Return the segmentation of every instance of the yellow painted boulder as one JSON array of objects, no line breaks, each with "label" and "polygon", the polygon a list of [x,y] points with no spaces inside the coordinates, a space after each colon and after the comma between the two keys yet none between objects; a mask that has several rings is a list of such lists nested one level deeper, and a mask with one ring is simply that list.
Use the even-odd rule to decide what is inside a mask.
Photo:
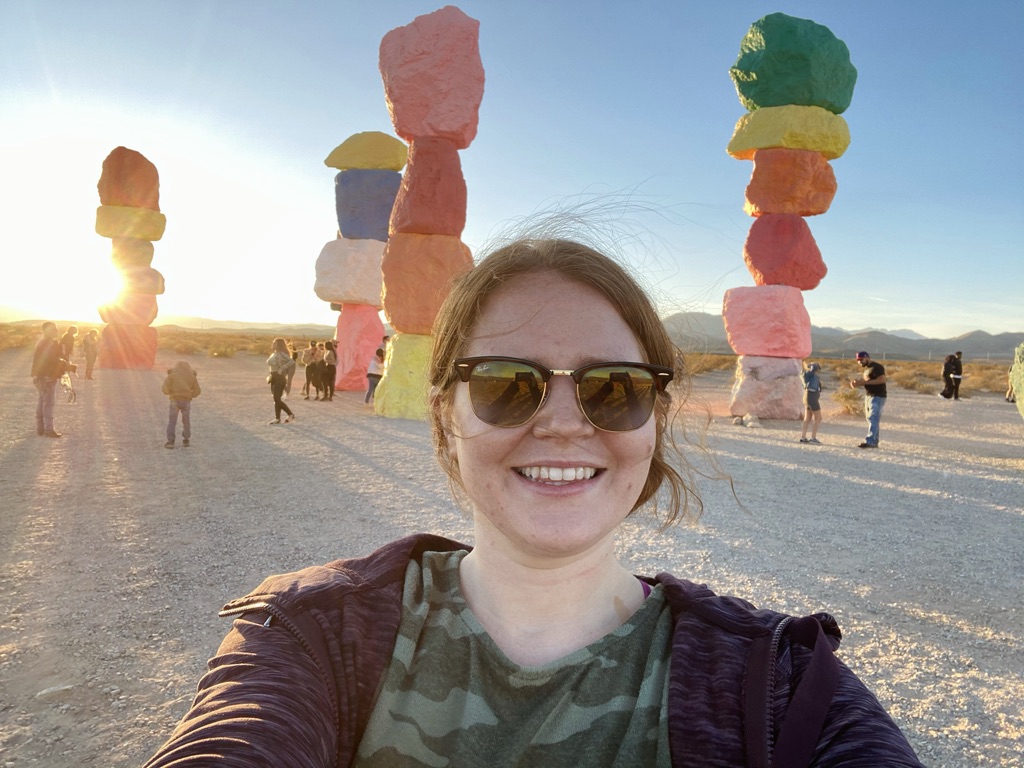
[{"label": "yellow painted boulder", "polygon": [[849,126],[842,117],[820,107],[789,105],[785,106],[760,108],[739,118],[726,151],[735,159],[752,159],[755,151],[770,148],[782,148],[810,150],[820,153],[827,160],[838,158],[846,151],[850,142]]},{"label": "yellow painted boulder", "polygon": [[371,131],[355,134],[347,139],[332,151],[324,161],[325,166],[341,170],[356,169],[388,170],[399,171],[406,165],[408,152],[407,146],[400,140],[382,132]]},{"label": "yellow painted boulder", "polygon": [[385,368],[385,372],[374,393],[374,409],[377,414],[390,418],[425,419],[427,412],[428,379],[427,371],[433,340],[433,336],[397,333],[389,340]]},{"label": "yellow painted boulder", "polygon": [[145,208],[122,206],[102,205],[97,208],[95,230],[100,236],[111,238],[135,238],[150,241],[157,241],[161,239],[166,227],[166,217],[162,213]]}]

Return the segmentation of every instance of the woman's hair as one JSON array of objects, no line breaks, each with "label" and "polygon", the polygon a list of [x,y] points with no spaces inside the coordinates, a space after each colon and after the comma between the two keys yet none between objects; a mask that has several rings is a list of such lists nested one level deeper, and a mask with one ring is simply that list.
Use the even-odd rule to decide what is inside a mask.
[{"label": "woman's hair", "polygon": [[275,351],[287,352],[287,343],[285,339],[281,337],[273,339],[272,345],[272,349]]},{"label": "woman's hair", "polygon": [[[675,368],[675,378],[671,387],[685,399],[689,382],[682,355],[672,342],[651,301],[645,292],[619,263],[586,245],[563,239],[523,239],[496,250],[469,271],[457,277],[435,320],[433,348],[428,370],[430,387],[429,412],[436,455],[457,496],[463,489],[457,460],[449,449],[450,419],[458,377],[455,372],[454,360],[464,355],[471,337],[490,297],[515,278],[528,275],[551,273],[596,290],[614,306],[639,343],[645,362]],[[691,501],[697,508],[697,517],[703,506],[692,482],[694,471],[680,451],[672,435],[671,393],[659,392],[655,408],[656,442],[647,479],[632,511],[653,500],[657,506],[656,493],[667,482],[670,495],[665,523],[669,524],[689,514]]]},{"label": "woman's hair", "polygon": [[332,351],[336,348],[335,347],[332,341],[329,341],[325,342],[325,348]]}]

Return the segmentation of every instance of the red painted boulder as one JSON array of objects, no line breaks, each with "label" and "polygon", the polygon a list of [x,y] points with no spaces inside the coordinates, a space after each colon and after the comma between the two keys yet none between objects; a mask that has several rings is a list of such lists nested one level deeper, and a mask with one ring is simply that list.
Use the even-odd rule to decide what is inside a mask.
[{"label": "red painted boulder", "polygon": [[473,262],[469,248],[455,236],[410,234],[399,233],[391,236],[386,246],[382,262],[382,270],[384,286],[383,305],[387,320],[397,332],[419,335],[429,335],[438,310],[448,292],[450,281],[457,275],[472,268]]},{"label": "red painted boulder", "polygon": [[804,290],[815,289],[826,274],[827,269],[808,225],[800,216],[792,214],[766,214],[754,220],[745,242],[743,257],[757,286],[784,285]]},{"label": "red painted boulder", "polygon": [[723,304],[723,318],[729,344],[738,355],[748,355],[802,359],[811,353],[811,328],[809,316],[805,308],[800,290],[794,287],[778,285],[765,286],[732,288],[726,291]]},{"label": "red painted boulder", "polygon": [[159,179],[156,167],[139,152],[120,146],[112,151],[103,162],[101,176],[97,186],[101,204],[112,206],[135,207],[159,211]]},{"label": "red painted boulder", "polygon": [[806,216],[822,214],[828,210],[838,188],[832,167],[820,153],[809,150],[778,148],[756,150],[753,155],[753,170],[746,192],[745,211],[752,216],[775,213],[781,214],[785,213]]},{"label": "red painted boulder", "polygon": [[450,139],[459,150],[468,147],[477,133],[479,107],[483,97],[484,73],[479,51],[479,23],[453,6],[447,6],[437,11],[418,17],[410,24],[392,30],[385,35],[380,45],[379,64],[389,111],[397,134],[408,141],[421,137],[432,136]]},{"label": "red painted boulder", "polygon": [[460,236],[466,223],[467,189],[462,172],[458,151],[452,140],[433,137],[415,138],[411,143],[408,163],[391,213],[390,233],[431,234]]},{"label": "red painted boulder", "polygon": [[102,330],[98,360],[98,367],[108,369],[151,369],[155,364],[157,349],[157,330],[151,327],[136,325],[108,325]]}]

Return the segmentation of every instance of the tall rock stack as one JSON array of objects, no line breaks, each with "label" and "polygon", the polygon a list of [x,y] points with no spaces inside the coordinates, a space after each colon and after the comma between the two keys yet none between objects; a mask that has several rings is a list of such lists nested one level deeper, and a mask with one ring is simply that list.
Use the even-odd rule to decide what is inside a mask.
[{"label": "tall rock stack", "polygon": [[159,208],[159,179],[156,167],[139,152],[118,146],[104,160],[100,179],[97,185],[101,204],[97,210],[95,230],[100,236],[112,238],[112,259],[123,280],[123,290],[115,301],[99,308],[100,317],[107,324],[102,333],[98,359],[99,368],[150,369],[156,363],[157,333],[151,325],[158,313],[156,296],[164,293],[164,277],[150,265],[154,254],[153,242],[162,238],[167,222]]},{"label": "tall rock stack", "polygon": [[381,344],[385,329],[378,315],[382,305],[382,262],[391,213],[402,179],[400,171],[406,164],[408,151],[404,142],[380,132],[366,132],[353,135],[332,151],[323,163],[340,171],[335,178],[335,193],[339,238],[326,243],[317,260],[314,293],[340,311],[336,332],[338,365],[335,386],[337,390],[365,390],[368,364]]},{"label": "tall rock stack", "polygon": [[755,218],[744,247],[744,259],[756,285],[726,290],[722,312],[730,345],[739,356],[730,410],[735,415],[752,414],[762,418],[799,419],[802,414],[802,360],[811,353],[811,324],[800,292],[814,289],[828,271],[804,217],[826,213],[835,194],[837,184],[829,161],[842,156],[850,142],[849,130],[841,114],[850,105],[857,73],[850,61],[848,47],[825,26],[776,12],[755,22],[741,43],[740,55],[730,72],[741,102],[749,111],[738,122],[727,150],[732,157],[754,161],[744,210]]},{"label": "tall rock stack", "polygon": [[397,134],[410,143],[409,160],[391,216],[388,239],[382,262],[384,311],[396,333],[389,344],[386,371],[374,395],[377,414],[401,418],[423,418],[426,413],[427,371],[433,322],[453,277],[472,268],[472,255],[460,237],[465,224],[467,193],[458,151],[469,146],[477,131],[479,105],[483,98],[484,72],[478,46],[479,23],[451,5],[389,32],[381,41],[379,62],[390,115]]}]

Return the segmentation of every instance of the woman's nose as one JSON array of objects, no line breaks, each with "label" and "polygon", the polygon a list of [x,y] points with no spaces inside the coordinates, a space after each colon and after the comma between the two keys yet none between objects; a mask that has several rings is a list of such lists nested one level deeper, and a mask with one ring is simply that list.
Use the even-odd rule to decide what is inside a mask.
[{"label": "woman's nose", "polygon": [[539,411],[533,420],[533,426],[536,434],[550,436],[577,436],[590,433],[594,428],[579,407],[576,391],[576,384],[570,376],[553,375],[547,384],[545,399]]}]

